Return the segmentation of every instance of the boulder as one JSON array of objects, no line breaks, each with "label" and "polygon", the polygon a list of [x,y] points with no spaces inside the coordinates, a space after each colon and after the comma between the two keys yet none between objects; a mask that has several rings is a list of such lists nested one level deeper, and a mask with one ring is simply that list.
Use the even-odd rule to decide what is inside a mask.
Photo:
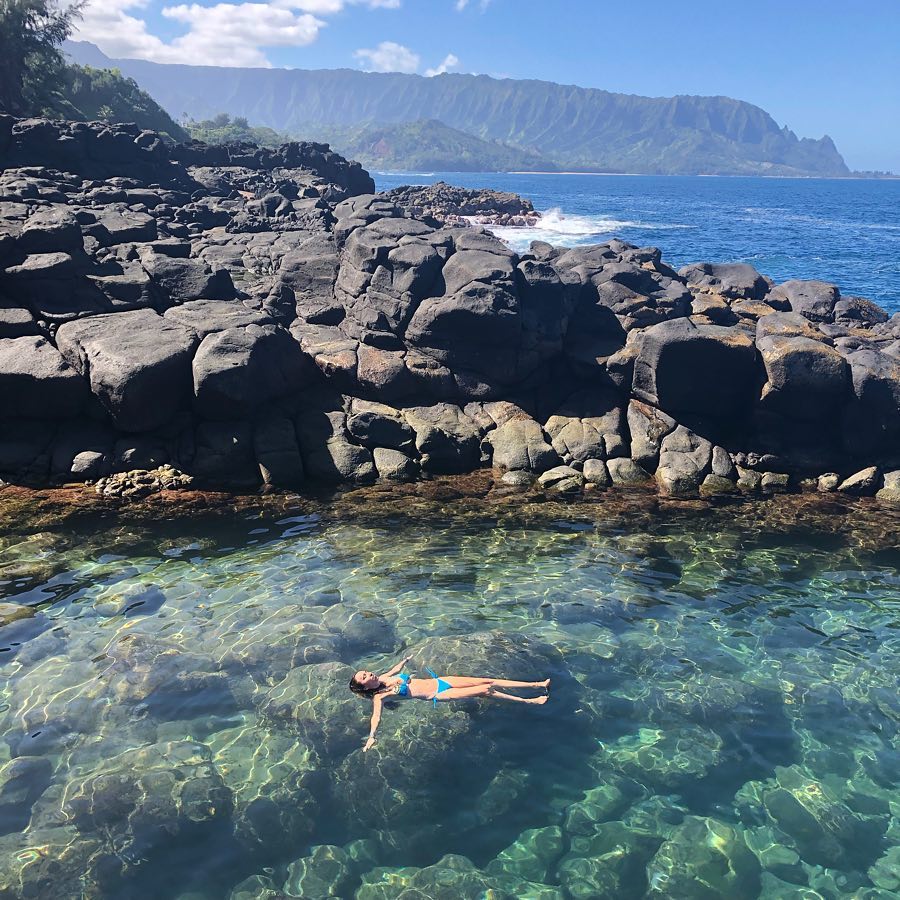
[{"label": "boulder", "polygon": [[845,297],[837,302],[834,307],[834,323],[851,327],[865,327],[886,322],[889,318],[888,314],[876,304],[864,298],[856,297]]},{"label": "boulder", "polygon": [[176,258],[151,251],[141,253],[141,263],[153,281],[170,301],[175,304],[202,299],[227,301],[235,298],[235,289],[229,272],[225,269],[212,270],[208,264],[200,259],[188,259]]},{"label": "boulder", "polygon": [[50,473],[53,480],[65,482],[78,480],[83,481],[106,473],[110,470],[113,456],[114,435],[107,426],[87,420],[77,420],[61,424],[55,435],[50,463]]},{"label": "boulder", "polygon": [[374,448],[373,453],[373,461],[379,477],[386,480],[405,482],[416,480],[419,470],[419,465],[414,459],[398,450],[383,448]]},{"label": "boulder", "polygon": [[126,243],[144,243],[157,240],[157,223],[153,217],[145,213],[113,209],[105,209],[96,217],[96,221],[92,224],[85,226],[84,233],[98,241],[100,247],[108,247]]},{"label": "boulder", "polygon": [[379,447],[402,451],[407,451],[414,448],[416,435],[399,410],[381,403],[356,399],[351,403],[351,412],[347,419],[347,429],[351,436],[362,445],[370,448]]},{"label": "boulder", "polygon": [[830,493],[836,491],[842,480],[839,474],[835,473],[824,473],[817,480],[817,491],[825,493]]},{"label": "boulder", "polygon": [[491,447],[493,466],[501,470],[522,470],[537,473],[541,473],[560,464],[560,459],[555,450],[548,441],[541,426],[533,419],[522,417],[511,419],[487,434],[483,442]]},{"label": "boulder", "polygon": [[783,493],[789,490],[790,486],[790,477],[787,473],[764,472],[761,476],[759,484],[760,490],[765,494]]},{"label": "boulder", "polygon": [[22,228],[17,243],[18,249],[26,254],[59,252],[70,253],[81,253],[84,248],[82,230],[78,220],[71,210],[64,206],[48,206],[39,208],[29,216]]},{"label": "boulder", "polygon": [[900,436],[900,360],[873,349],[861,349],[848,354],[853,392],[853,398],[845,413],[845,445],[856,455],[863,455],[894,447]]},{"label": "boulder", "polygon": [[739,465],[736,468],[738,477],[736,485],[739,490],[745,493],[756,493],[761,489],[762,477],[761,473],[751,469],[744,468]]},{"label": "boulder", "polygon": [[714,447],[709,441],[695,434],[680,424],[672,433],[663,438],[661,445],[659,463],[656,473],[656,479],[662,494],[677,497],[693,497],[698,494],[700,486],[710,469]]},{"label": "boulder", "polygon": [[583,464],[582,473],[586,483],[599,488],[605,488],[609,486],[610,482],[610,475],[605,461],[601,459],[586,459]]},{"label": "boulder", "polygon": [[850,395],[849,367],[843,357],[832,347],[821,341],[802,336],[784,337],[771,335],[757,339],[756,343],[765,368],[767,379],[762,389],[760,403],[766,409],[803,419],[815,419],[836,416]]},{"label": "boulder", "polygon": [[342,410],[306,409],[299,414],[296,420],[297,434],[306,473],[310,479],[333,483],[345,481],[357,482],[373,480],[377,475],[370,449],[350,443],[345,428],[346,417]]},{"label": "boulder", "polygon": [[710,263],[698,263],[683,267],[677,274],[692,288],[698,289],[730,299],[737,300],[743,299],[760,300],[764,298],[772,286],[770,281],[749,264],[737,263],[714,264]]},{"label": "boulder", "polygon": [[879,501],[897,504],[900,504],[900,469],[894,471],[885,473],[883,487],[876,492],[876,497]]},{"label": "boulder", "polygon": [[32,314],[26,309],[4,305],[4,301],[0,300],[0,339],[11,338],[40,334],[40,330]]},{"label": "boulder", "polygon": [[719,476],[714,473],[706,475],[699,487],[699,492],[701,496],[710,496],[733,493],[736,489],[735,481],[730,479]]},{"label": "boulder", "polygon": [[545,423],[545,430],[552,439],[553,447],[565,463],[582,462],[589,458],[613,458],[627,455],[626,425],[620,395],[608,389],[586,389],[570,396]]},{"label": "boulder", "polygon": [[565,337],[570,329],[570,315],[582,291],[580,280],[573,272],[557,272],[548,262],[527,259],[520,262],[517,268],[517,281],[522,321],[522,339],[520,365],[523,370],[532,370],[562,352]]},{"label": "boulder", "polygon": [[742,422],[752,402],[756,387],[756,350],[752,338],[742,331],[713,325],[696,325],[688,319],[679,319],[652,326],[641,333],[637,341],[638,351],[634,368],[633,392],[635,396],[676,417],[681,413],[705,416],[734,423]]},{"label": "boulder", "polygon": [[730,454],[723,448],[716,445],[713,449],[711,463],[712,474],[718,477],[731,480],[736,479],[737,475],[736,469]]},{"label": "boulder", "polygon": [[[104,310],[118,311],[152,307],[162,309],[167,305],[165,298],[140,264],[130,261],[123,263],[111,263],[103,268],[104,275],[89,275],[87,280],[96,291],[97,297],[95,302],[104,306]],[[46,300],[40,306],[47,308]]]},{"label": "boulder", "polygon": [[83,451],[76,454],[72,461],[69,474],[77,481],[95,480],[109,473],[111,463],[108,454],[96,451]]},{"label": "boulder", "polygon": [[637,463],[629,458],[607,459],[607,467],[612,483],[617,486],[630,486],[647,483],[651,479],[651,475]]},{"label": "boulder", "polygon": [[126,472],[134,470],[153,470],[169,462],[169,453],[163,442],[157,438],[132,435],[116,441],[113,451],[113,467],[115,472]]},{"label": "boulder", "polygon": [[79,274],[85,267],[85,259],[77,255],[63,252],[49,252],[29,254],[22,263],[5,268],[5,273],[14,285],[30,285],[38,281],[45,281],[67,280]]},{"label": "boulder", "polygon": [[511,470],[504,473],[500,480],[502,484],[518,488],[527,488],[532,484],[534,477],[531,473],[523,470]]},{"label": "boulder", "polygon": [[824,341],[825,337],[820,326],[812,322],[800,314],[793,312],[776,312],[759,318],[756,325],[756,339],[760,340],[767,337],[779,337],[783,338],[796,337],[803,337],[813,340]]},{"label": "boulder", "polygon": [[840,293],[837,287],[833,284],[815,280],[791,280],[774,288],[771,293],[773,299],[786,301],[793,312],[798,313],[813,322],[833,322],[835,305],[840,299]]},{"label": "boulder", "polygon": [[575,368],[590,377],[606,370],[609,378],[610,359],[625,347],[626,332],[613,310],[602,301],[593,285],[589,284],[583,287],[570,314],[564,344],[564,352]]},{"label": "boulder", "polygon": [[879,482],[879,469],[875,466],[870,466],[852,475],[845,479],[838,485],[837,490],[841,492],[860,496],[865,495],[869,495],[874,494]]},{"label": "boulder", "polygon": [[89,396],[88,383],[63,357],[58,350],[43,337],[25,336],[0,339],[0,418],[49,419],[72,418],[80,413]]},{"label": "boulder", "polygon": [[656,471],[662,440],[676,428],[677,424],[674,419],[651,405],[632,399],[629,403],[627,411],[627,420],[631,438],[631,457],[639,465],[648,471]]},{"label": "boulder", "polygon": [[209,334],[203,339],[193,359],[194,407],[199,415],[207,419],[230,420],[251,418],[261,406],[304,389],[314,382],[316,375],[315,367],[288,331],[274,325],[248,325]]},{"label": "boulder", "polygon": [[555,467],[543,473],[538,480],[542,488],[554,490],[561,493],[571,493],[580,491],[586,481],[582,472],[565,465]]},{"label": "boulder", "polygon": [[237,301],[203,300],[195,300],[167,309],[164,314],[165,318],[195,332],[200,340],[212,333],[228,329],[245,327],[249,325],[274,325],[274,320],[268,313],[250,308]]},{"label": "boulder", "polygon": [[450,404],[437,404],[429,407],[413,407],[405,410],[405,418],[416,434],[415,445],[421,457],[421,465],[424,470],[438,474],[450,474],[470,471],[477,467],[480,459],[480,445],[481,433],[475,422],[458,407]]},{"label": "boulder", "polygon": [[191,361],[197,342],[195,334],[149,310],[138,310],[72,321],[61,325],[57,332],[57,345],[66,361],[89,380],[91,390],[100,400],[117,426],[125,431],[147,431],[163,425],[188,404],[191,396]]}]

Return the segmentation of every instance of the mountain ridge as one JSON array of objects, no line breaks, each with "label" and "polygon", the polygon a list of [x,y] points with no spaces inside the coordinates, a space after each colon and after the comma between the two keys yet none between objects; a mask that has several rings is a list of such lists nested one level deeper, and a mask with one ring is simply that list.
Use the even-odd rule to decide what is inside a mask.
[{"label": "mountain ridge", "polygon": [[[720,95],[652,98],[531,79],[495,79],[490,76],[447,73],[431,78],[400,73],[367,73],[351,69],[300,70],[172,65],[106,57],[107,63],[130,75],[169,112],[207,118],[224,111],[275,129],[305,135],[317,130],[393,124],[430,119],[484,141],[498,142],[545,158],[561,169],[634,172],[651,174],[804,175],[844,176],[850,172],[830,137],[800,139],[786,126],[782,127],[761,107]],[[97,65],[102,51],[82,42],[70,42],[65,49],[75,60]]]}]

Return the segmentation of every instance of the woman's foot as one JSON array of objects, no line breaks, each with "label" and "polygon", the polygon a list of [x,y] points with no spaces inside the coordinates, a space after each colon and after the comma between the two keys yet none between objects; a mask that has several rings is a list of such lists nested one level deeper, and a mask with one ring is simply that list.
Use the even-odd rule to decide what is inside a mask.
[{"label": "woman's foot", "polygon": [[529,698],[525,701],[533,704],[542,705],[546,703],[550,699],[547,695],[534,698]]},{"label": "woman's foot", "polygon": [[550,682],[551,681],[549,678],[541,682],[537,682],[533,685],[538,688],[542,688],[545,690],[549,690]]}]

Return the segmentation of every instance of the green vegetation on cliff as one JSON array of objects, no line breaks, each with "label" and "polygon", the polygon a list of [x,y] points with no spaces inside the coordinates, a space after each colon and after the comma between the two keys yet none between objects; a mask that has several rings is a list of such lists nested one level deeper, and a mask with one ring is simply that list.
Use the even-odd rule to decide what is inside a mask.
[{"label": "green vegetation on cliff", "polygon": [[277,147],[291,140],[290,136],[278,132],[271,128],[250,126],[246,118],[240,117],[231,118],[228,114],[221,113],[212,118],[200,121],[188,120],[184,126],[190,137],[208,144],[219,144],[248,141],[266,147]]},{"label": "green vegetation on cliff", "polygon": [[68,118],[117,122],[134,122],[143,128],[166,133],[175,140],[186,140],[188,135],[147,93],[141,90],[133,79],[124,77],[118,70],[100,69],[72,64],[65,67],[62,75],[64,80],[61,92],[63,100],[68,103],[69,109],[60,111]]},{"label": "green vegetation on cliff", "polygon": [[100,69],[67,63],[60,48],[71,32],[75,20],[79,17],[82,3],[64,6],[54,0],[0,0],[0,112],[21,116],[40,116],[81,120],[130,121],[148,129],[165,132],[178,141],[188,136],[161,107],[131,79],[114,69]]},{"label": "green vegetation on cliff", "polygon": [[58,47],[70,36],[74,21],[80,14],[81,2],[63,8],[54,0],[0,0],[0,111],[16,115],[32,115],[59,104],[60,75],[66,64]]}]

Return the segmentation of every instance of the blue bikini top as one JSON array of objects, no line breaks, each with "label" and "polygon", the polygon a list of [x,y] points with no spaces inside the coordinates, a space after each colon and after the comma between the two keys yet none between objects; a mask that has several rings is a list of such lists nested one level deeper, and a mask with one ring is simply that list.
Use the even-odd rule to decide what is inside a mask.
[{"label": "blue bikini top", "polygon": [[411,676],[408,674],[404,673],[399,675],[400,682],[397,686],[397,696],[401,697],[405,697],[409,695],[409,686],[408,686]]}]

